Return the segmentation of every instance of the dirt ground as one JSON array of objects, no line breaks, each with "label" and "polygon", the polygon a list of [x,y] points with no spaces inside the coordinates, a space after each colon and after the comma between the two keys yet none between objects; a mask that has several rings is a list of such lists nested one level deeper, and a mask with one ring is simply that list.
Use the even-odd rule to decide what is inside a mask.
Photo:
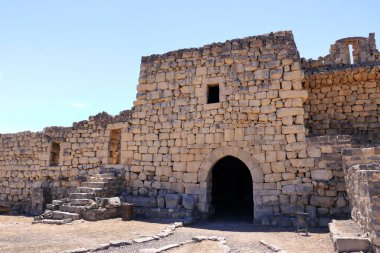
[{"label": "dirt ground", "polygon": [[[76,222],[70,225],[63,225],[31,224],[33,218],[20,216],[0,216],[0,253],[41,252],[45,253],[77,248],[95,246],[113,240],[120,240],[131,239],[156,234],[164,229],[166,223],[147,221],[131,221],[125,222],[120,219],[116,219],[94,222]],[[301,253],[310,252],[329,253],[333,252],[333,246],[327,230],[312,230],[308,237],[299,235],[292,229],[273,228],[256,226],[248,223],[240,222],[212,221],[200,222],[190,226],[176,229],[173,235],[164,240],[154,241],[153,244],[160,244],[177,243],[181,241],[190,240],[193,235],[219,236],[224,237],[232,252],[254,253],[259,252],[269,252],[261,247],[259,241],[264,240],[281,248],[289,253]],[[219,253],[221,249],[216,242],[206,241],[205,242],[183,246],[171,250],[170,253],[187,253],[206,252]],[[103,252],[136,252],[127,246],[108,250]],[[140,248],[144,248],[149,245],[142,244]],[[134,249],[138,245],[131,245]]]},{"label": "dirt ground", "polygon": [[254,249],[250,248],[250,243],[262,240],[274,245],[278,246],[289,253],[303,253],[307,252],[330,253],[334,252],[333,246],[328,229],[312,229],[308,236],[298,235],[293,228],[279,228],[255,226],[251,224],[242,222],[211,221],[209,222],[203,222],[196,224],[191,227],[187,227],[181,228],[178,232],[206,235],[215,235],[225,237],[228,245],[233,249],[235,244],[239,252],[256,252]]},{"label": "dirt ground", "polygon": [[[183,246],[179,248],[177,248],[167,251],[167,253],[199,253],[203,252],[212,253],[224,253],[223,248],[214,241],[203,241],[203,242],[192,244],[188,244]],[[207,249],[206,251],[204,250]]]},{"label": "dirt ground", "polygon": [[26,252],[31,253],[37,252],[45,253],[56,252],[70,249],[94,246],[100,244],[105,243],[111,240],[131,239],[146,235],[152,235],[164,230],[165,224],[143,222],[141,221],[131,221],[125,222],[120,219],[121,218],[94,222],[76,222],[72,224],[62,225],[32,224],[33,218],[20,216],[10,216],[0,215],[0,253],[11,253],[15,252],[20,253]]}]

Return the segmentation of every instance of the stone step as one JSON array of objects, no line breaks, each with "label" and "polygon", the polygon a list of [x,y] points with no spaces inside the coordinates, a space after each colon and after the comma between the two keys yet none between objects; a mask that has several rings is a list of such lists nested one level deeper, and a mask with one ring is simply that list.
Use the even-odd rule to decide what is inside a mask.
[{"label": "stone step", "polygon": [[52,224],[59,225],[66,224],[72,222],[72,219],[71,218],[67,218],[67,219],[58,220],[50,219],[36,220],[31,223],[36,224],[41,223],[44,224]]},{"label": "stone step", "polygon": [[370,252],[371,244],[370,238],[368,236],[360,227],[358,224],[351,220],[333,220],[332,223],[329,223],[330,236],[334,244],[334,248],[336,252]]},{"label": "stone step", "polygon": [[71,206],[85,206],[90,204],[94,202],[93,201],[92,199],[72,199],[70,203],[71,203]]},{"label": "stone step", "polygon": [[73,199],[95,199],[95,194],[93,193],[70,193],[70,197],[71,201]]},{"label": "stone step", "polygon": [[80,218],[79,214],[75,213],[66,212],[58,211],[53,211],[52,215],[52,219],[57,220],[61,220],[70,218],[72,220],[78,220]]},{"label": "stone step", "polygon": [[103,182],[85,182],[81,185],[85,187],[96,188],[102,188],[107,186],[107,183]]},{"label": "stone step", "polygon": [[99,173],[94,175],[96,176],[94,177],[100,177],[98,178],[104,177],[115,178],[115,173]]},{"label": "stone step", "polygon": [[71,206],[70,204],[66,204],[61,206],[60,206],[59,210],[64,212],[75,213],[79,214],[80,215],[86,210],[85,206]]},{"label": "stone step", "polygon": [[46,209],[49,210],[53,210],[51,211],[57,210],[59,206],[51,204],[46,204]]},{"label": "stone step", "polygon": [[107,183],[112,181],[116,179],[115,178],[107,177],[90,177],[89,182],[103,182]]},{"label": "stone step", "polygon": [[105,190],[106,189],[101,188],[89,187],[77,187],[77,193],[91,193],[98,194],[96,193],[101,192]]}]

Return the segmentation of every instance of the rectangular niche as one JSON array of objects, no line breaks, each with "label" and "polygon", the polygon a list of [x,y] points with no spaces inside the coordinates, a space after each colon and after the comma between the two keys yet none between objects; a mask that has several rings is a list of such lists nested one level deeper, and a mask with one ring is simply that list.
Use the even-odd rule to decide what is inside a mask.
[{"label": "rectangular niche", "polygon": [[109,164],[120,164],[121,162],[121,129],[113,129],[115,130],[111,130],[110,134],[109,151]]},{"label": "rectangular niche", "polygon": [[57,166],[59,165],[60,155],[60,149],[61,151],[60,143],[56,142],[52,142],[54,143],[51,143],[50,155],[50,159],[49,164],[51,166]]}]

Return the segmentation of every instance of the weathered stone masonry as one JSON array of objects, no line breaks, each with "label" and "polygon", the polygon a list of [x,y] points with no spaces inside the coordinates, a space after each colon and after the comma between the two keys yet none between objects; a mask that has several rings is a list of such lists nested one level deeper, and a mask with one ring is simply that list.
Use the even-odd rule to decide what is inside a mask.
[{"label": "weathered stone masonry", "polygon": [[[226,155],[236,156],[246,163],[251,172],[254,184],[255,212],[254,216],[258,219],[274,212],[280,212],[279,199],[281,188],[278,182],[296,179],[296,168],[291,165],[286,153],[298,162],[297,166],[303,166],[304,160],[297,160],[297,152],[304,147],[300,145],[305,139],[305,130],[303,124],[303,102],[307,97],[307,92],[302,89],[301,81],[303,77],[297,50],[291,33],[283,32],[275,34],[260,36],[211,45],[198,49],[180,50],[163,55],[143,58],[137,97],[132,115],[128,147],[131,160],[130,173],[130,191],[137,193],[139,188],[145,187],[149,189],[165,190],[194,195],[198,200],[197,207],[199,211],[208,214],[210,207],[210,183],[209,173],[215,163]],[[207,91],[209,85],[218,85],[220,90],[220,102],[207,104]]]},{"label": "weathered stone masonry", "polygon": [[[291,32],[279,32],[218,43],[194,49],[186,49],[142,58],[141,68],[136,100],[132,109],[114,117],[101,114],[67,128],[49,128],[37,133],[4,134],[0,136],[0,203],[20,212],[41,211],[44,203],[53,198],[63,198],[81,184],[85,177],[97,173],[101,167],[115,166],[125,171],[122,197],[126,201],[134,202],[138,215],[178,218],[206,217],[213,214],[212,195],[212,169],[217,162],[228,155],[243,161],[251,173],[253,186],[253,217],[256,222],[274,225],[288,225],[292,222],[288,217],[299,211],[308,211],[313,225],[325,225],[331,217],[341,217],[350,213],[341,154],[343,149],[377,142],[379,120],[378,99],[380,74],[377,64],[379,56],[372,34],[369,38],[351,38],[339,41],[331,47],[330,54],[315,61],[300,58]],[[353,56],[355,65],[351,65],[346,50],[350,43],[354,46]],[[58,166],[54,159],[58,155]]]},{"label": "weathered stone masonry", "polygon": [[[59,199],[65,197],[81,184],[81,178],[93,174],[103,165],[108,163],[108,147],[111,129],[116,128],[126,130],[126,121],[130,111],[126,111],[117,116],[112,117],[104,112],[86,121],[75,123],[70,128],[52,127],[36,133],[26,132],[15,134],[0,134],[0,206],[11,206],[14,211],[25,213],[40,213],[44,205],[53,199]],[[59,165],[51,164],[51,156],[53,144],[60,144]]]}]

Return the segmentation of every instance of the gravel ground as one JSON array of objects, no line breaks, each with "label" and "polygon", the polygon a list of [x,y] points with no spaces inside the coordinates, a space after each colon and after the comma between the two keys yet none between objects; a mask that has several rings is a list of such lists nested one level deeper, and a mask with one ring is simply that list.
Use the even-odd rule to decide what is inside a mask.
[{"label": "gravel ground", "polygon": [[[162,239],[140,244],[133,244],[128,246],[120,247],[112,247],[106,250],[98,251],[100,253],[139,253],[139,249],[152,248],[159,248],[169,244],[174,244],[186,241],[191,240],[194,235],[203,235],[189,232],[185,232],[186,228],[177,228],[174,233],[174,234]],[[230,240],[226,237],[226,244],[231,248],[231,252],[252,253],[273,253],[257,241],[247,242],[242,243],[242,242]],[[199,245],[197,247],[191,248],[191,253],[200,253],[209,252],[209,244]],[[181,248],[186,246],[182,246],[166,252],[175,253],[184,252]],[[219,252],[223,253],[222,248]],[[196,244],[203,244],[201,243],[193,243]],[[218,233],[212,233],[215,235]]]},{"label": "gravel ground", "polygon": [[[125,222],[120,219],[116,219],[94,222],[76,222],[70,225],[63,225],[31,224],[33,218],[18,216],[0,216],[0,253],[45,252],[58,252],[64,250],[85,247],[91,247],[106,243],[111,240],[123,240],[155,235],[160,232],[167,226],[168,222],[151,220],[140,221],[136,220]],[[329,253],[333,252],[333,245],[327,230],[312,230],[308,237],[299,235],[292,228],[286,229],[257,226],[244,221],[211,220],[197,223],[186,227],[177,228],[173,234],[164,238],[140,244],[135,243],[129,246],[110,248],[101,252],[105,253],[120,252],[126,252],[130,253],[137,252],[143,248],[159,248],[167,245],[191,240],[193,236],[213,236],[224,237],[227,245],[231,248],[231,252],[252,253],[269,253],[274,252],[259,243],[262,239],[270,244],[275,245],[289,253],[301,253],[310,252]],[[216,242],[205,241],[197,244],[182,246],[166,252],[171,253],[188,253],[207,252],[212,249],[214,253],[218,253],[218,248],[214,247]]]},{"label": "gravel ground", "polygon": [[[141,248],[158,248],[166,245],[189,240],[195,235],[214,236],[220,236],[225,238],[227,245],[231,248],[231,252],[240,253],[270,253],[275,251],[270,250],[261,244],[259,240],[263,240],[282,249],[290,253],[301,253],[310,252],[329,253],[334,252],[332,243],[327,229],[311,229],[309,236],[299,235],[291,228],[286,229],[258,226],[253,225],[246,222],[215,220],[214,221],[200,222],[188,227],[178,228],[175,230],[174,234],[166,238],[156,241],[140,244],[136,244],[118,248],[111,248],[101,252],[106,253],[123,252],[138,253]],[[208,247],[198,247],[188,253],[198,253],[208,252]],[[170,253],[182,253],[181,247],[173,249]]]},{"label": "gravel ground", "polygon": [[136,238],[140,236],[157,234],[163,230],[166,224],[161,223],[138,221],[131,221],[125,222],[118,218],[94,222],[84,221],[76,221],[71,224],[61,225],[37,224],[32,224],[33,217],[0,215],[0,253],[50,253],[57,252],[69,249],[82,248],[86,248],[105,243],[111,240],[123,240]]}]

